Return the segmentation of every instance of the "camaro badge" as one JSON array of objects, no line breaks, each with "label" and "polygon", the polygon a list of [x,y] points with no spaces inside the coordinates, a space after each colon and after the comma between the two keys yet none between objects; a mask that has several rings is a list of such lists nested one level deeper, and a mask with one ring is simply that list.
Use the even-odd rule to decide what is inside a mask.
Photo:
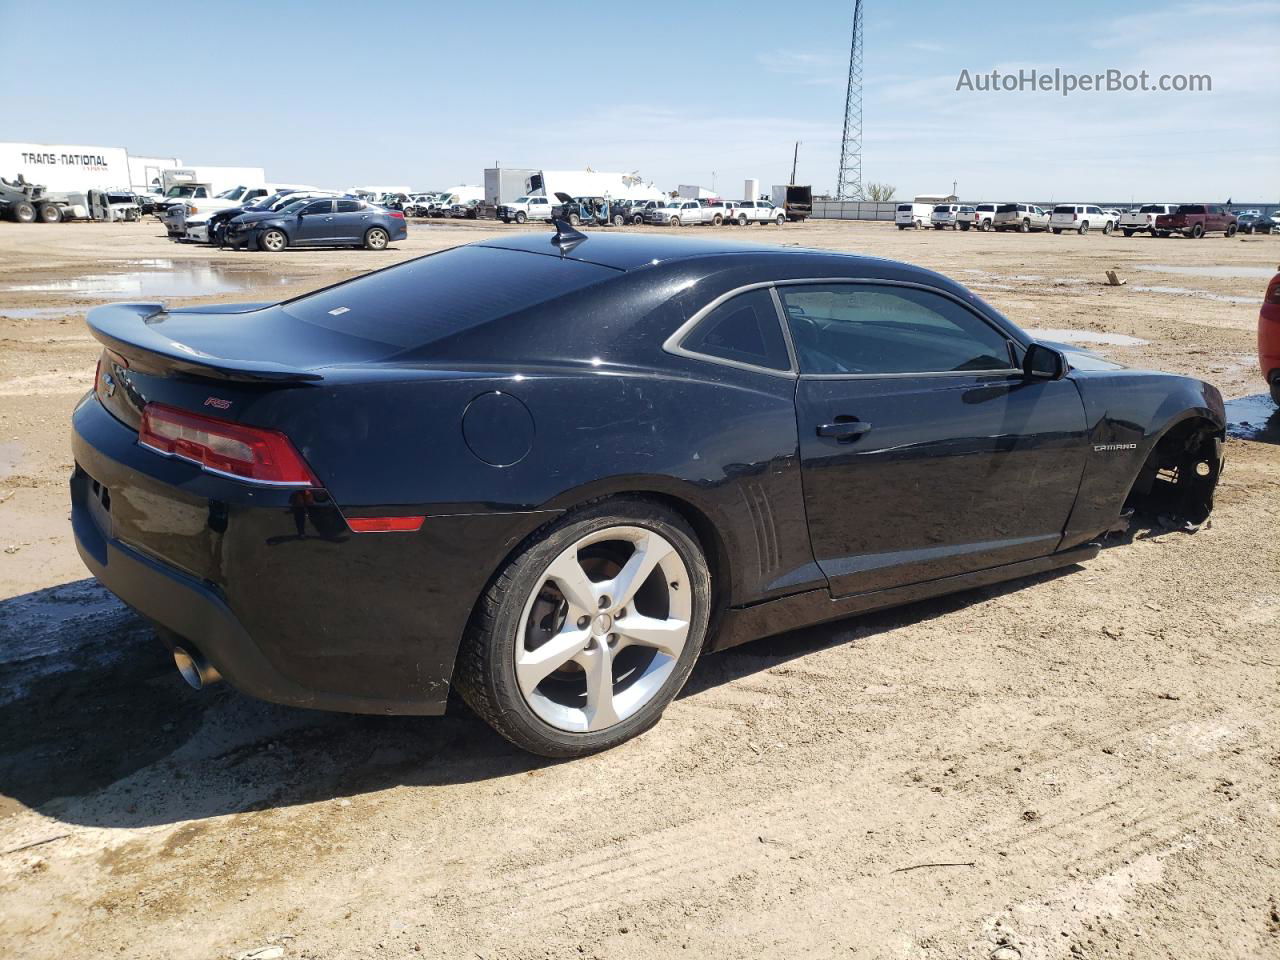
[{"label": "camaro badge", "polygon": [[1137,449],[1137,443],[1110,443],[1108,444],[1099,444],[1093,446],[1094,452],[1104,452]]}]

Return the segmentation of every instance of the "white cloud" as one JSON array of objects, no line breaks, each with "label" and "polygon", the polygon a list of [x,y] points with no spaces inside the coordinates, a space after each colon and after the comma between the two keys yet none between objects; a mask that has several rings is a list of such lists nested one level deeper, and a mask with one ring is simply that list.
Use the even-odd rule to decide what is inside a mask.
[{"label": "white cloud", "polygon": [[756,61],[769,72],[789,77],[800,83],[810,85],[843,85],[847,80],[847,64],[831,55],[790,50],[781,50],[776,52],[757,54]]}]

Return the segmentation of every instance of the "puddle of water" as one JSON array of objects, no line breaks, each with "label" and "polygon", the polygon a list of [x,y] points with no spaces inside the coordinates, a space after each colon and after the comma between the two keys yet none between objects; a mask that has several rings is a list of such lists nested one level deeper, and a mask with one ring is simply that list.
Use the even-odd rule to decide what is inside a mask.
[{"label": "puddle of water", "polygon": [[147,268],[116,273],[98,273],[38,283],[7,286],[6,291],[101,297],[105,299],[188,297],[234,293],[248,286],[281,285],[295,282],[294,278],[275,276],[244,268],[211,263],[196,263],[157,259],[123,262]]},{"label": "puddle of water", "polygon": [[1159,264],[1135,264],[1134,268],[1141,271],[1155,272],[1178,275],[1231,278],[1254,278],[1269,279],[1277,272],[1269,267],[1261,267],[1237,265],[1192,265],[1188,266]]},{"label": "puddle of water", "polygon": [[1245,439],[1280,444],[1280,410],[1267,394],[1256,394],[1225,401],[1225,405],[1228,424],[1226,429],[1229,436]]},{"label": "puddle of water", "polygon": [[0,306],[0,316],[16,319],[29,319],[78,314],[80,311],[73,307],[41,307],[33,308]]},{"label": "puddle of water", "polygon": [[1241,304],[1261,304],[1263,300],[1262,296],[1254,297],[1237,296],[1218,294],[1195,289],[1176,286],[1158,285],[1145,286],[1141,285],[1136,285],[1131,288],[1137,291],[1180,295],[1223,302]]},{"label": "puddle of water", "polygon": [[1139,346],[1149,344],[1147,340],[1123,334],[1054,328],[1042,328],[1038,329],[1026,329],[1028,333],[1039,339],[1068,343],[1087,343],[1120,346]]},{"label": "puddle of water", "polygon": [[16,442],[5,442],[0,444],[0,481],[15,473],[18,465],[21,461],[21,446]]}]

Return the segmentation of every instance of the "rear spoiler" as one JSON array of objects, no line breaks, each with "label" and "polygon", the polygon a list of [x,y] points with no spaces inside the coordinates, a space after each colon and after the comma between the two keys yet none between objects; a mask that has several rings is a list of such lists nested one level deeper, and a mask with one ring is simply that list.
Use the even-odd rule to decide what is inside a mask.
[{"label": "rear spoiler", "polygon": [[[115,303],[90,310],[86,321],[92,335],[112,351],[143,366],[176,371],[206,378],[258,382],[306,382],[323,380],[319,373],[273,362],[215,357],[165,336],[161,320],[169,314],[162,302]],[[189,312],[220,313],[246,312],[264,305],[239,305],[233,310],[222,307],[199,308]]]}]

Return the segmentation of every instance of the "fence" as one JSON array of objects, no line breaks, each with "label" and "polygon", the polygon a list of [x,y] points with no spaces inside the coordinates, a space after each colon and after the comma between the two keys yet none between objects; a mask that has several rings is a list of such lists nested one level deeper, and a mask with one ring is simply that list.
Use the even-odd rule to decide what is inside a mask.
[{"label": "fence", "polygon": [[898,201],[875,202],[871,201],[839,201],[814,199],[812,217],[821,219],[893,221]]}]

